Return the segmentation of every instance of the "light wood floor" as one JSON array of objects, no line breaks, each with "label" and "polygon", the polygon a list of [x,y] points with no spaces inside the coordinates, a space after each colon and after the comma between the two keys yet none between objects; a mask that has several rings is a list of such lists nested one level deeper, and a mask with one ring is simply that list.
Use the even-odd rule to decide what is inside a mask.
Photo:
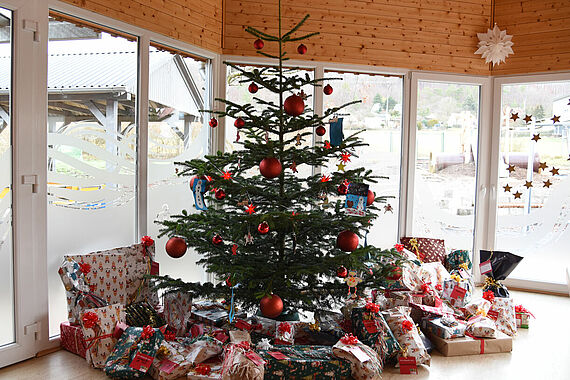
[{"label": "light wood floor", "polygon": [[[570,298],[518,292],[512,292],[515,303],[522,304],[538,318],[533,320],[530,330],[518,329],[519,333],[513,343],[513,352],[509,353],[445,358],[436,352],[432,353],[432,367],[421,367],[418,376],[400,375],[397,369],[387,368],[383,376],[384,380],[399,379],[442,379],[465,380],[469,379],[486,380],[509,380],[513,379],[522,380],[532,379],[545,380],[570,380]],[[107,379],[103,372],[90,368],[83,359],[66,351],[62,350],[39,358],[35,358],[0,370],[0,379],[21,380],[66,380],[79,379],[83,380],[100,379]]]}]

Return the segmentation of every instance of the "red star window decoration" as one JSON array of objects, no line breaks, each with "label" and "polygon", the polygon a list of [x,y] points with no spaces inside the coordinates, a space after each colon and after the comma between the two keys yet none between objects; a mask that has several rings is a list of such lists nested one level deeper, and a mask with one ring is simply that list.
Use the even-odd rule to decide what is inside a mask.
[{"label": "red star window decoration", "polygon": [[326,182],[330,181],[330,176],[322,175],[324,176],[322,176],[320,181],[322,182]]}]

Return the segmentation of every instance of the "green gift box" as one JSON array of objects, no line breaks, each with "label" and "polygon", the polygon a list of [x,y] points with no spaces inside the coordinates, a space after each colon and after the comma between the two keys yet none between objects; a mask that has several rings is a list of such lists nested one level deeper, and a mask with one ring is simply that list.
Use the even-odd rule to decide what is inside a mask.
[{"label": "green gift box", "polygon": [[349,361],[335,357],[332,352],[332,347],[325,346],[294,345],[296,346],[281,346],[268,350],[259,350],[258,353],[266,362],[264,380],[287,380],[330,379],[351,379],[351,366]]},{"label": "green gift box", "polygon": [[400,352],[400,346],[386,322],[383,316],[378,312],[369,311],[365,308],[354,308],[352,311],[352,324],[354,333],[361,342],[375,349],[383,361],[396,355]]},{"label": "green gift box", "polygon": [[163,332],[159,329],[152,329],[153,333],[147,338],[143,332],[145,328],[141,327],[128,327],[120,337],[113,351],[106,361],[105,368],[106,375],[113,378],[128,379],[144,377],[151,365],[164,338]]}]

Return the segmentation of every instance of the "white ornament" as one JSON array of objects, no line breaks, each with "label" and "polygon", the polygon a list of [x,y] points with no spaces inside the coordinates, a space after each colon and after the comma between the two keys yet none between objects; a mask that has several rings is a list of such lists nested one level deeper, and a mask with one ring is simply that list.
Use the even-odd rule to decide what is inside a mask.
[{"label": "white ornament", "polygon": [[262,350],[267,350],[272,349],[272,345],[270,344],[270,340],[266,338],[262,338],[260,342],[257,344],[256,348]]},{"label": "white ornament", "polygon": [[513,44],[512,40],[512,35],[507,35],[505,30],[501,31],[495,23],[494,29],[490,29],[485,33],[478,33],[477,35],[480,41],[478,45],[478,49],[474,54],[482,54],[482,58],[485,58],[487,64],[488,63],[492,62],[493,66],[497,65],[501,62],[505,62],[505,58],[510,54],[514,54],[512,48]]}]

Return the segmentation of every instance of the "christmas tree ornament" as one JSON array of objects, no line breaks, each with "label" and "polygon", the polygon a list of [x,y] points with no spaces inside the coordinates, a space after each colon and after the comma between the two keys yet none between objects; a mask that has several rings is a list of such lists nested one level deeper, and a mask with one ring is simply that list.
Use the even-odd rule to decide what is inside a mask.
[{"label": "christmas tree ornament", "polygon": [[347,214],[351,215],[364,216],[366,210],[368,193],[369,189],[369,185],[361,183],[351,183],[349,187],[347,192],[345,205]]},{"label": "christmas tree ornament", "polygon": [[299,146],[301,145],[301,142],[302,138],[300,133],[298,133],[296,137],[296,144],[294,145]]},{"label": "christmas tree ornament", "polygon": [[352,295],[352,288],[354,288],[354,296],[356,296],[357,292],[357,287],[359,283],[363,281],[361,278],[357,277],[357,272],[352,270],[348,272],[348,276],[344,280],[345,282],[348,286],[348,295]]},{"label": "christmas tree ornament", "polygon": [[297,173],[298,172],[296,163],[294,160],[291,165],[288,167],[295,173]]},{"label": "christmas tree ornament", "polygon": [[253,82],[248,86],[248,91],[253,94],[258,92],[259,88],[257,84]]},{"label": "christmas tree ornament", "polygon": [[493,66],[500,64],[501,62],[505,62],[506,57],[510,54],[514,54],[512,48],[513,44],[512,40],[512,35],[507,35],[506,30],[501,31],[495,23],[493,30],[489,29],[486,33],[477,33],[477,37],[479,38],[478,49],[474,54],[481,54],[487,64],[493,62]]},{"label": "christmas tree ornament", "polygon": [[331,144],[327,139],[324,143],[324,148],[327,149],[331,149]]},{"label": "christmas tree ornament", "polygon": [[307,52],[307,48],[304,44],[300,44],[297,49],[297,50],[299,54],[303,55]]},{"label": "christmas tree ornament", "polygon": [[239,117],[235,120],[234,125],[235,127],[239,129],[243,128],[245,126],[245,122],[243,118]]},{"label": "christmas tree ornament", "polygon": [[366,203],[368,207],[369,206],[374,202],[375,198],[375,193],[370,190],[369,189],[367,195],[367,199]]},{"label": "christmas tree ornament", "polygon": [[271,179],[277,177],[281,174],[282,170],[282,166],[280,162],[277,158],[273,157],[266,157],[260,162],[259,167],[260,173],[266,178]]},{"label": "christmas tree ornament", "polygon": [[268,233],[269,231],[269,224],[266,222],[264,221],[258,225],[258,232],[263,235]]},{"label": "christmas tree ornament", "polygon": [[329,131],[330,139],[330,145],[335,146],[340,146],[342,143],[344,138],[343,131],[343,118],[337,118],[336,121],[332,121],[329,123],[330,127]]},{"label": "christmas tree ornament", "polygon": [[225,180],[231,180],[232,176],[232,173],[228,171],[224,171],[222,175],[222,178]]},{"label": "christmas tree ornament", "polygon": [[270,294],[272,295],[267,295],[263,297],[260,301],[260,308],[262,315],[268,318],[276,318],[282,313],[283,309],[283,301],[279,296],[275,294]]},{"label": "christmas tree ornament", "polygon": [[226,194],[224,190],[222,189],[218,189],[215,193],[215,198],[218,200],[223,200],[226,196]]},{"label": "christmas tree ornament", "polygon": [[258,50],[261,50],[264,46],[264,42],[263,40],[258,38],[258,39],[254,41],[254,48]]},{"label": "christmas tree ornament", "polygon": [[250,205],[247,205],[247,209],[244,211],[250,215],[254,213],[255,213],[255,207],[257,207],[252,204],[248,204]]},{"label": "christmas tree ornament", "polygon": [[348,190],[348,187],[343,183],[339,185],[337,189],[337,193],[340,195],[346,195]]},{"label": "christmas tree ornament", "polygon": [[342,152],[341,154],[340,161],[344,163],[350,162],[350,160],[351,154],[348,152]]},{"label": "christmas tree ornament", "polygon": [[187,250],[187,246],[186,242],[183,238],[179,237],[171,237],[166,244],[165,249],[168,255],[173,258],[180,258],[185,254]]},{"label": "christmas tree ornament", "polygon": [[253,237],[249,231],[244,237],[245,245],[253,244]]},{"label": "christmas tree ornament", "polygon": [[286,113],[291,116],[295,117],[301,115],[304,111],[305,104],[301,96],[294,94],[286,98],[283,105]]},{"label": "christmas tree ornament", "polygon": [[358,246],[359,240],[358,236],[353,232],[349,230],[345,230],[340,233],[337,237],[337,247],[345,252],[351,252],[355,250]]},{"label": "christmas tree ornament", "polygon": [[337,269],[336,273],[337,277],[342,278],[346,278],[348,274],[348,271],[346,267],[342,266],[341,266]]},{"label": "christmas tree ornament", "polygon": [[341,162],[337,164],[337,170],[340,171],[345,172],[346,165],[343,163]]},{"label": "christmas tree ornament", "polygon": [[238,245],[234,243],[232,246],[232,255],[237,255],[237,253]]},{"label": "christmas tree ornament", "polygon": [[391,266],[389,272],[388,276],[385,277],[389,280],[391,280],[396,281],[400,279],[402,275],[402,268],[398,266]]},{"label": "christmas tree ornament", "polygon": [[209,122],[209,126],[212,128],[216,128],[218,126],[218,122],[216,118],[212,117]]},{"label": "christmas tree ornament", "polygon": [[326,95],[331,95],[333,92],[333,87],[329,84],[327,84],[323,89],[323,93]]},{"label": "christmas tree ornament", "polygon": [[221,236],[219,235],[214,235],[212,239],[212,243],[215,245],[219,245],[223,243],[223,240]]},{"label": "christmas tree ornament", "polygon": [[322,126],[317,127],[315,131],[315,132],[318,136],[322,136],[326,134],[326,129],[325,127],[321,125]]},{"label": "christmas tree ornament", "polygon": [[197,210],[208,210],[204,199],[204,195],[208,188],[207,183],[208,182],[205,176],[194,176],[190,182],[190,187],[193,193],[194,201],[195,206]]}]

